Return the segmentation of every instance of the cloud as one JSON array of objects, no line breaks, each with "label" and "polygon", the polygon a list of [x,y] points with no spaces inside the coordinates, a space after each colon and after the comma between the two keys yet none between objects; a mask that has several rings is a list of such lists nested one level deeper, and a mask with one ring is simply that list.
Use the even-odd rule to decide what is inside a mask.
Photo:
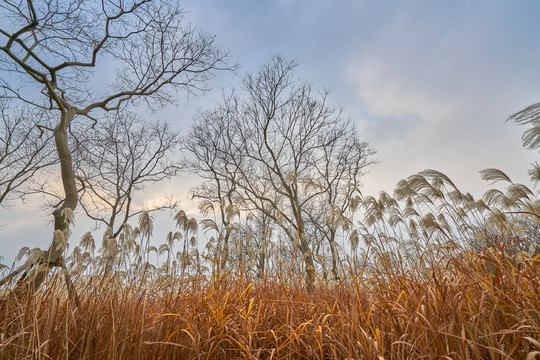
[{"label": "cloud", "polygon": [[[358,100],[368,110],[364,120],[367,137],[381,153],[382,161],[366,179],[366,187],[373,191],[380,189],[390,191],[398,180],[426,168],[435,168],[447,173],[467,190],[481,195],[486,185],[479,180],[478,171],[486,167],[497,167],[512,174],[520,181],[526,181],[526,169],[535,156],[521,148],[520,137],[523,130],[505,121],[508,116],[534,100],[531,94],[531,75],[538,79],[540,74],[531,61],[524,67],[516,66],[511,49],[516,39],[493,36],[490,32],[491,21],[475,23],[466,19],[456,24],[432,21],[421,22],[421,14],[401,15],[401,19],[385,26],[374,38],[379,40],[352,58],[346,68],[346,73]],[[527,53],[531,60],[538,57],[538,50]],[[475,30],[474,26],[486,26],[480,31]]]}]

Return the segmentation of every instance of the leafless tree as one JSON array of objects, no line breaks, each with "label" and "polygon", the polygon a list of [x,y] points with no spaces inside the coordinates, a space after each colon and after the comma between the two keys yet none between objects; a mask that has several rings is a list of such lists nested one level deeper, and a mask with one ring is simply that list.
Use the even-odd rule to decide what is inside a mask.
[{"label": "leafless tree", "polygon": [[272,235],[274,224],[273,220],[263,212],[256,209],[248,210],[244,224],[246,229],[244,238],[245,246],[245,251],[248,263],[247,269],[250,270],[254,265],[256,272],[256,276],[261,279],[267,272],[267,264],[270,257],[270,253],[274,246],[272,242]]},{"label": "leafless tree", "polygon": [[229,241],[232,231],[231,223],[238,213],[233,200],[235,187],[234,182],[219,175],[224,171],[223,162],[216,151],[226,145],[219,143],[225,139],[219,136],[206,136],[210,134],[215,135],[222,131],[223,122],[207,123],[210,128],[204,129],[200,127],[192,129],[192,136],[184,140],[184,147],[194,155],[187,163],[189,169],[204,179],[204,183],[193,189],[193,198],[200,200],[199,209],[204,216],[212,215],[219,218],[219,226],[217,220],[207,219],[202,224],[206,231],[211,228],[217,232],[217,244],[220,251],[220,268],[225,268],[229,255]]},{"label": "leafless tree", "polygon": [[72,150],[69,145],[70,129],[75,122],[98,121],[104,112],[113,111],[129,105],[145,104],[154,106],[173,101],[180,89],[191,92],[205,89],[206,82],[216,70],[227,68],[226,55],[215,45],[214,38],[205,35],[185,24],[182,11],[176,1],[157,1],[146,0],[116,1],[50,0],[37,2],[28,1],[3,1],[0,7],[3,26],[0,30],[0,69],[3,81],[1,86],[5,97],[16,98],[38,108],[47,109],[56,115],[56,121],[48,129],[54,136],[64,193],[64,200],[54,211],[54,237],[49,249],[43,252],[28,278],[33,290],[39,286],[52,266],[61,265],[61,255],[67,245],[69,218],[79,201],[76,177],[73,165]]},{"label": "leafless tree", "polygon": [[35,111],[9,108],[7,102],[1,101],[0,106],[1,121],[0,126],[0,207],[8,207],[14,198],[19,198],[26,194],[25,187],[35,176],[38,172],[58,162],[57,158],[54,154],[54,147],[51,134],[44,133],[36,126],[40,123],[46,123],[46,114]]},{"label": "leafless tree", "polygon": [[[305,270],[307,287],[312,288],[316,277],[312,246],[315,239],[309,238],[306,228],[312,206],[328,191],[342,191],[342,186],[335,186],[335,178],[325,179],[325,176],[340,176],[351,179],[342,173],[336,175],[329,167],[339,168],[341,152],[332,149],[341,148],[357,155],[347,155],[347,160],[357,158],[361,168],[371,163],[373,152],[366,144],[359,141],[352,122],[343,116],[340,110],[334,109],[327,105],[327,92],[316,93],[308,82],[296,80],[293,76],[295,62],[276,55],[255,73],[246,75],[243,80],[243,98],[232,91],[214,110],[201,113],[187,138],[187,147],[194,155],[194,166],[201,165],[199,169],[210,177],[220,178],[223,183],[234,184],[234,192],[245,200],[249,207],[262,212],[280,227],[301,257]],[[212,168],[208,167],[207,159],[212,159]],[[354,181],[361,175],[360,170],[355,176]],[[329,196],[330,201],[337,199]]]},{"label": "leafless tree", "polygon": [[[367,143],[359,141],[358,137],[354,131],[347,129],[348,125],[344,123],[346,131],[342,133],[331,142],[327,143],[320,151],[321,161],[313,164],[316,180],[306,186],[314,187],[320,191],[320,195],[314,198],[306,212],[314,236],[319,240],[319,245],[326,241],[330,250],[331,271],[335,280],[339,278],[338,264],[339,260],[339,254],[337,242],[339,231],[350,232],[353,228],[352,217],[360,205],[361,194],[360,189],[361,185],[360,180],[366,168],[375,162],[373,149],[369,147]],[[326,269],[323,264],[323,271],[326,279]],[[315,252],[318,253],[318,245]],[[326,261],[325,256],[322,261]]]},{"label": "leafless tree", "polygon": [[165,123],[140,121],[134,114],[123,112],[113,114],[103,121],[95,125],[91,132],[85,127],[78,132],[90,132],[89,136],[80,133],[77,138],[82,139],[75,148],[74,159],[78,178],[82,185],[80,193],[80,204],[86,215],[96,222],[112,230],[111,237],[115,238],[122,232],[122,228],[132,217],[137,216],[144,211],[150,212],[175,208],[176,204],[173,200],[164,200],[147,208],[140,206],[134,209],[134,196],[147,186],[175,176],[181,168],[181,164],[173,159],[173,152],[179,147],[179,135]]}]

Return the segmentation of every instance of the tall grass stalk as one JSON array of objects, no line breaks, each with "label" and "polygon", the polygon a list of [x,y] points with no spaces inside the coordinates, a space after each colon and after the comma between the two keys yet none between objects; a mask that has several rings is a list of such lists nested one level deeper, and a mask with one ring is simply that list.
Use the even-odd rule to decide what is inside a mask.
[{"label": "tall grass stalk", "polygon": [[72,306],[59,274],[54,274],[34,296],[6,295],[0,299],[0,359],[333,359],[534,359],[540,348],[540,256],[524,259],[518,263],[509,259],[502,246],[496,250],[476,254],[469,252],[447,259],[444,267],[434,267],[429,278],[404,267],[381,271],[380,267],[368,264],[348,269],[347,279],[332,285],[322,285],[309,293],[302,290],[302,284],[287,277],[268,276],[255,280],[243,273],[223,272],[218,265],[209,277],[171,278],[169,282],[141,288],[137,283],[123,283],[110,274],[80,276],[73,281],[80,299],[80,308]]}]

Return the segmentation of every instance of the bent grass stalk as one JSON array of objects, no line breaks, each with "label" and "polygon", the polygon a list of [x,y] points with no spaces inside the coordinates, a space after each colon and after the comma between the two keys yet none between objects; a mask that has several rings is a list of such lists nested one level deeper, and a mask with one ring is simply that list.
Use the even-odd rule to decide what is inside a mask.
[{"label": "bent grass stalk", "polygon": [[[322,359],[534,359],[540,357],[540,254],[534,252],[538,221],[538,200],[514,183],[505,197],[485,199],[490,205],[462,193],[439,172],[427,171],[399,183],[394,200],[388,194],[363,199],[368,221],[355,228],[355,236],[365,241],[365,246],[343,257],[338,280],[317,276],[317,286],[309,292],[305,291],[300,262],[285,261],[294,251],[281,242],[272,245],[274,250],[265,256],[266,267],[263,276],[250,257],[260,253],[242,250],[242,232],[232,231],[229,244],[241,256],[225,268],[217,246],[210,246],[196,263],[185,250],[171,262],[174,243],[170,238],[168,247],[156,252],[156,256],[167,254],[163,265],[148,262],[150,248],[125,247],[111,240],[94,256],[93,240],[88,236],[66,261],[79,302],[71,302],[60,271],[51,274],[34,295],[6,292],[0,297],[0,359]],[[148,234],[134,229],[132,238],[122,239],[126,243],[134,243],[138,236],[147,243]],[[503,211],[491,207],[497,200],[511,207]],[[319,255],[317,267],[324,272],[328,263]],[[501,177],[500,173],[492,171],[487,175]],[[515,194],[519,201],[506,201]],[[511,204],[527,209],[522,211]]]}]

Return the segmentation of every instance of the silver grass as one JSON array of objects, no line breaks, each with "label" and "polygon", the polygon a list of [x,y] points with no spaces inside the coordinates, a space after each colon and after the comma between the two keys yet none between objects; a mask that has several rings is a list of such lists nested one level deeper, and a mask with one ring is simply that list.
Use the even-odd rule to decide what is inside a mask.
[{"label": "silver grass", "polygon": [[244,197],[242,195],[238,194],[234,199],[233,202],[234,206],[238,208],[242,207],[246,205],[246,201]]},{"label": "silver grass", "polygon": [[189,220],[186,214],[183,210],[180,210],[175,214],[174,219],[176,222],[177,226],[182,230],[186,231],[189,226]]},{"label": "silver grass", "polygon": [[110,227],[108,227],[103,234],[102,239],[102,248],[107,248],[108,241],[111,239],[113,231],[112,230]]},{"label": "silver grass", "polygon": [[463,223],[458,223],[457,226],[458,231],[463,234],[467,234],[471,233],[471,235],[474,231],[474,228],[470,225],[466,223],[462,222]]},{"label": "silver grass", "polygon": [[137,236],[134,236],[132,226],[127,223],[123,223],[125,224],[122,224],[122,231],[121,235],[122,235],[125,241],[126,241],[129,239],[133,239]]},{"label": "silver grass", "polygon": [[361,205],[362,203],[362,197],[358,195],[356,195],[348,198],[350,210],[353,212],[356,212]]},{"label": "silver grass", "polygon": [[68,259],[73,259],[77,262],[81,260],[80,259],[82,255],[83,251],[80,246],[75,246],[72,251],[71,254]]},{"label": "silver grass", "polygon": [[225,207],[224,211],[225,217],[227,222],[228,222],[232,221],[235,217],[239,217],[240,216],[240,212],[238,207],[233,204],[229,204]]},{"label": "silver grass", "polygon": [[451,181],[449,177],[441,172],[431,169],[427,169],[425,170],[420,172],[419,174],[425,177],[431,178],[436,181],[434,182],[437,184],[437,188],[439,188],[440,184],[445,184],[450,185],[453,189],[457,191],[458,190],[454,183]]},{"label": "silver grass", "polygon": [[398,207],[399,205],[397,201],[397,200],[392,197],[387,193],[385,191],[381,191],[379,194],[379,203],[382,204],[385,209],[387,208],[394,207]]},{"label": "silver grass", "polygon": [[465,198],[464,197],[462,193],[458,190],[453,190],[446,193],[447,196],[453,204],[458,205],[462,204]]},{"label": "silver grass", "polygon": [[506,215],[504,213],[497,209],[492,209],[491,213],[488,217],[486,222],[488,226],[489,225],[494,226],[497,230],[503,233],[506,233],[508,229],[507,227],[508,223]]},{"label": "silver grass", "polygon": [[401,214],[393,213],[395,214],[391,214],[388,219],[388,222],[391,227],[395,227],[399,225],[397,224],[404,223],[403,218],[399,215]]},{"label": "silver grass", "polygon": [[489,189],[489,190],[485,192],[483,196],[483,200],[490,206],[499,205],[497,204],[503,203],[501,199],[505,197],[505,195],[501,190],[497,189]]},{"label": "silver grass", "polygon": [[422,227],[426,229],[433,230],[440,227],[436,220],[434,215],[432,213],[428,213],[418,221],[418,224]]},{"label": "silver grass", "polygon": [[401,179],[397,184],[393,194],[395,198],[399,201],[401,201],[405,199],[410,198],[415,195],[414,191],[410,186],[407,180]]},{"label": "silver grass", "polygon": [[444,193],[440,190],[431,185],[430,186],[426,186],[423,191],[424,194],[429,197],[433,199],[443,199],[445,198]]},{"label": "silver grass", "polygon": [[534,186],[537,186],[540,181],[540,163],[539,165],[536,161],[535,163],[531,165],[533,166],[532,168],[528,170],[528,174],[530,178],[530,179],[533,183]]},{"label": "silver grass", "polygon": [[364,221],[367,226],[371,226],[383,219],[383,208],[382,204],[378,202],[375,198],[371,196],[364,197],[364,209],[365,207]]},{"label": "silver grass", "polygon": [[319,179],[313,180],[310,176],[306,176],[301,179],[301,182],[303,186],[303,191],[307,192],[311,190],[319,191],[323,189]]},{"label": "silver grass", "polygon": [[240,231],[240,225],[237,223],[232,223],[234,224],[230,224],[225,227],[225,230],[232,233]]},{"label": "silver grass", "polygon": [[155,246],[151,245],[153,246],[149,246],[146,252],[149,254],[152,252],[156,253],[157,254],[158,254],[158,250]]},{"label": "silver grass", "polygon": [[507,196],[501,191],[497,189],[489,189],[484,195],[484,200],[491,206],[499,206],[504,209],[510,209],[514,208],[518,206],[518,200]]},{"label": "silver grass", "polygon": [[199,211],[203,216],[207,216],[215,212],[214,205],[215,204],[211,201],[207,199],[204,199],[199,202],[198,207]]},{"label": "silver grass", "polygon": [[81,238],[81,239],[79,243],[80,247],[86,251],[94,252],[95,250],[95,241],[91,233],[92,232],[86,232]]},{"label": "silver grass", "polygon": [[419,174],[410,175],[407,179],[409,186],[415,193],[418,193],[427,188],[430,188],[431,186],[425,177]]},{"label": "silver grass", "polygon": [[58,250],[56,251],[65,249],[68,245],[67,236],[69,230],[67,229],[63,231],[59,229],[58,229],[54,232],[54,236],[55,241],[57,244],[55,249]]},{"label": "silver grass", "polygon": [[246,215],[246,222],[252,222],[256,220],[256,218],[255,214],[254,214],[250,212]]},{"label": "silver grass", "polygon": [[104,237],[102,245],[102,249],[104,253],[109,254],[115,253],[117,249],[117,242],[115,238],[108,237]]},{"label": "silver grass", "polygon": [[[24,266],[24,272],[29,273],[32,268],[36,264],[38,264],[40,259],[44,254],[43,250],[40,250],[42,249],[36,247],[28,251],[27,256],[27,258],[23,266]],[[43,267],[45,265],[38,265],[39,268],[39,266]]]},{"label": "silver grass", "polygon": [[[540,214],[540,200],[535,200],[525,204],[524,209],[524,211],[529,213],[533,215],[535,214],[538,215]],[[536,221],[540,220],[540,219],[535,216],[533,217]]]},{"label": "silver grass", "polygon": [[16,256],[16,261],[20,261],[25,257],[27,257],[30,253],[30,248],[28,247],[22,247],[18,252]]},{"label": "silver grass", "polygon": [[521,125],[527,125],[530,127],[522,134],[523,146],[530,150],[539,148],[540,142],[540,103],[536,103],[531,105],[517,113],[509,117],[509,119]]},{"label": "silver grass", "polygon": [[219,228],[217,224],[214,220],[210,219],[203,219],[200,221],[203,232],[208,233],[206,232],[212,231],[219,232]]},{"label": "silver grass", "polygon": [[409,234],[412,238],[416,239],[419,237],[418,228],[418,223],[412,219],[410,219],[409,222]]},{"label": "silver grass", "polygon": [[522,184],[511,184],[507,189],[507,194],[510,198],[517,199],[523,199],[530,200],[530,196],[534,196],[534,194],[529,188]]},{"label": "silver grass", "polygon": [[167,236],[167,243],[171,249],[173,248],[175,240],[176,241],[178,241],[182,239],[182,234],[179,232],[174,232],[170,231]]},{"label": "silver grass", "polygon": [[192,233],[196,233],[198,230],[198,223],[196,219],[195,218],[191,218],[188,223],[187,231],[191,231]]},{"label": "silver grass", "polygon": [[450,231],[451,229],[446,217],[443,213],[439,213],[441,214],[438,214],[437,219],[438,222],[440,227],[443,229],[447,231]]},{"label": "silver grass", "polygon": [[538,149],[540,146],[540,123],[537,118],[534,122],[530,122],[534,124],[534,125],[526,130],[523,134],[522,137],[523,146],[527,149],[531,150]]},{"label": "silver grass", "polygon": [[479,212],[489,211],[491,210],[489,206],[486,204],[484,200],[480,199],[478,199],[478,200],[468,204],[466,205],[471,209],[473,209]]},{"label": "silver grass", "polygon": [[377,239],[372,234],[368,234],[364,233],[363,235],[362,233],[362,238],[365,246],[368,247],[369,247],[373,244],[377,242]]},{"label": "silver grass", "polygon": [[488,168],[480,171],[481,177],[483,180],[487,181],[491,184],[492,184],[499,181],[503,181],[507,182],[512,183],[511,179],[502,171],[498,169],[492,168]]},{"label": "silver grass", "polygon": [[464,207],[456,207],[456,213],[459,219],[459,220],[463,221],[464,219],[468,218],[467,214],[463,208]]},{"label": "silver grass", "polygon": [[137,242],[133,239],[132,238],[125,240],[125,239],[121,242],[121,246],[123,250],[127,253],[137,253]]},{"label": "silver grass", "polygon": [[144,237],[149,237],[152,235],[153,231],[153,219],[151,215],[150,215],[148,211],[143,211],[140,215],[138,221],[138,226],[140,234]]},{"label": "silver grass", "polygon": [[158,249],[158,255],[162,255],[166,253],[169,253],[171,249],[170,249],[169,245],[165,243],[166,244],[161,244]]},{"label": "silver grass", "polygon": [[467,203],[471,203],[475,201],[474,197],[468,192],[463,194],[464,201]]},{"label": "silver grass", "polygon": [[62,210],[62,215],[66,221],[68,223],[74,224],[74,218],[73,209],[72,209],[68,207]]},{"label": "silver grass", "polygon": [[141,234],[139,227],[135,227],[133,230],[132,234],[133,238],[138,238]]}]

